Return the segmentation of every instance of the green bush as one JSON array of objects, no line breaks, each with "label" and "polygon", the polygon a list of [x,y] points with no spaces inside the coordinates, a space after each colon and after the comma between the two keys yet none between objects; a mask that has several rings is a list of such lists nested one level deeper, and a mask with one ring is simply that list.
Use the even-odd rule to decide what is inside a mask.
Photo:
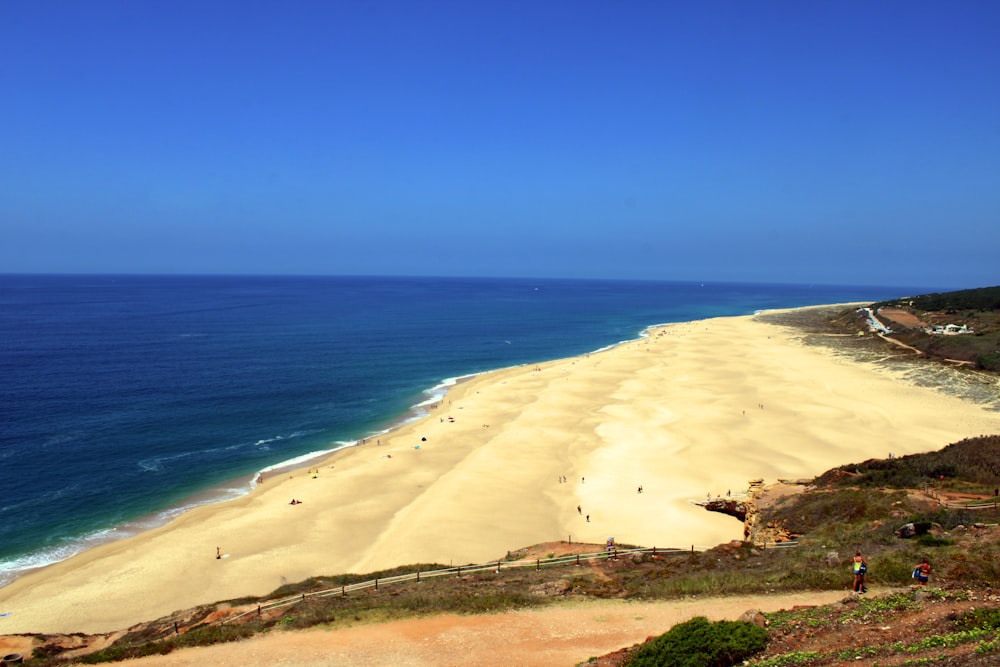
[{"label": "green bush", "polygon": [[976,360],[977,367],[980,369],[990,371],[1000,371],[1000,353],[986,353],[978,356]]},{"label": "green bush", "polygon": [[953,545],[955,541],[945,538],[940,538],[927,533],[917,538],[917,543],[922,546],[935,547],[940,547]]},{"label": "green bush", "polygon": [[713,623],[704,617],[697,617],[674,627],[666,633],[642,646],[629,663],[629,667],[730,667],[763,650],[767,642],[767,631],[753,624],[739,621],[721,621]]},{"label": "green bush", "polygon": [[977,629],[986,630],[996,630],[1000,629],[1000,608],[982,608],[969,611],[957,620],[956,624],[960,629],[967,630]]}]

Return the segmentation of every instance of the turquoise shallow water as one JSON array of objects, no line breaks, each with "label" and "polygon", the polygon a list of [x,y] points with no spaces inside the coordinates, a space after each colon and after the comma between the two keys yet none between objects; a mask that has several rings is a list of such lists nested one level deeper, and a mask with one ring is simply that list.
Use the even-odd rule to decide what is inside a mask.
[{"label": "turquoise shallow water", "polygon": [[27,568],[60,560],[88,546],[157,525],[186,507],[247,493],[258,471],[340,447],[414,416],[456,378],[497,368],[580,354],[636,337],[648,325],[752,312],[761,309],[880,299],[936,290],[915,288],[511,279],[317,277],[7,276],[0,278],[0,458],[5,475],[0,511],[0,585]]}]

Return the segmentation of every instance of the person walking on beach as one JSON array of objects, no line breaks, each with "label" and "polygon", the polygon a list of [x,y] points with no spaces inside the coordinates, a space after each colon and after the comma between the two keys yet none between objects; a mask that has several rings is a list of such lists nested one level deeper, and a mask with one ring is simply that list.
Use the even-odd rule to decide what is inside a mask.
[{"label": "person walking on beach", "polygon": [[927,558],[925,557],[920,564],[916,566],[913,573],[913,577],[918,580],[920,586],[926,586],[928,581],[931,570],[931,566],[930,566]]},{"label": "person walking on beach", "polygon": [[854,577],[853,584],[853,592],[860,593],[866,593],[867,589],[865,585],[865,577],[867,570],[867,564],[862,555],[860,550],[857,550],[852,561],[852,568]]}]

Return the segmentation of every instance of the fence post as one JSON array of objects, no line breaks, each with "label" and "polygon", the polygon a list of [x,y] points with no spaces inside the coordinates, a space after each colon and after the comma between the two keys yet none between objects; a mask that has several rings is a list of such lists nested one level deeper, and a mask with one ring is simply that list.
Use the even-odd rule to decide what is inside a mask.
[{"label": "fence post", "polygon": [[261,615],[261,606],[262,605],[258,604],[257,609],[257,616],[260,617]]},{"label": "fence post", "polygon": [[379,579],[375,578],[374,583],[374,588],[377,592],[378,588],[378,580]]},{"label": "fence post", "polygon": [[694,551],[694,545],[691,545],[691,552],[693,555]]},{"label": "fence post", "polygon": [[416,582],[420,583],[420,571],[418,571],[416,575]]},{"label": "fence post", "polygon": [[175,620],[174,625],[174,627],[175,635],[179,635],[178,623]]},{"label": "fence post", "polygon": [[578,554],[576,554],[576,560],[575,565],[578,566],[580,565],[580,555]]},{"label": "fence post", "polygon": [[536,571],[540,570],[540,559],[536,559]]},{"label": "fence post", "polygon": [[306,596],[304,592],[302,595],[302,602],[305,602],[306,598]]},{"label": "fence post", "polygon": [[342,597],[345,596],[346,596],[346,588],[343,584],[342,586]]},{"label": "fence post", "polygon": [[657,552],[656,549],[655,545],[652,549],[652,555],[655,556]]},{"label": "fence post", "polygon": [[456,575],[456,576],[460,576],[461,572],[461,566],[459,566],[455,569],[457,570]]}]

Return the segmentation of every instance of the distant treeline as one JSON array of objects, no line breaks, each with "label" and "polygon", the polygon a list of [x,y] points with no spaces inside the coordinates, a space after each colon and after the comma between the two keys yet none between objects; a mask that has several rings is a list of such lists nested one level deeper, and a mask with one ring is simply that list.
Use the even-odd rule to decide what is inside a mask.
[{"label": "distant treeline", "polygon": [[1000,434],[970,438],[951,444],[939,451],[887,459],[873,459],[860,463],[847,465],[827,472],[814,480],[816,484],[822,486],[857,486],[901,489],[918,488],[928,481],[946,479],[957,479],[994,488],[1000,483]]},{"label": "distant treeline", "polygon": [[904,306],[923,311],[935,311],[942,312],[966,310],[991,311],[1000,310],[1000,286],[996,286],[948,292],[928,294],[875,303],[876,307]]}]

